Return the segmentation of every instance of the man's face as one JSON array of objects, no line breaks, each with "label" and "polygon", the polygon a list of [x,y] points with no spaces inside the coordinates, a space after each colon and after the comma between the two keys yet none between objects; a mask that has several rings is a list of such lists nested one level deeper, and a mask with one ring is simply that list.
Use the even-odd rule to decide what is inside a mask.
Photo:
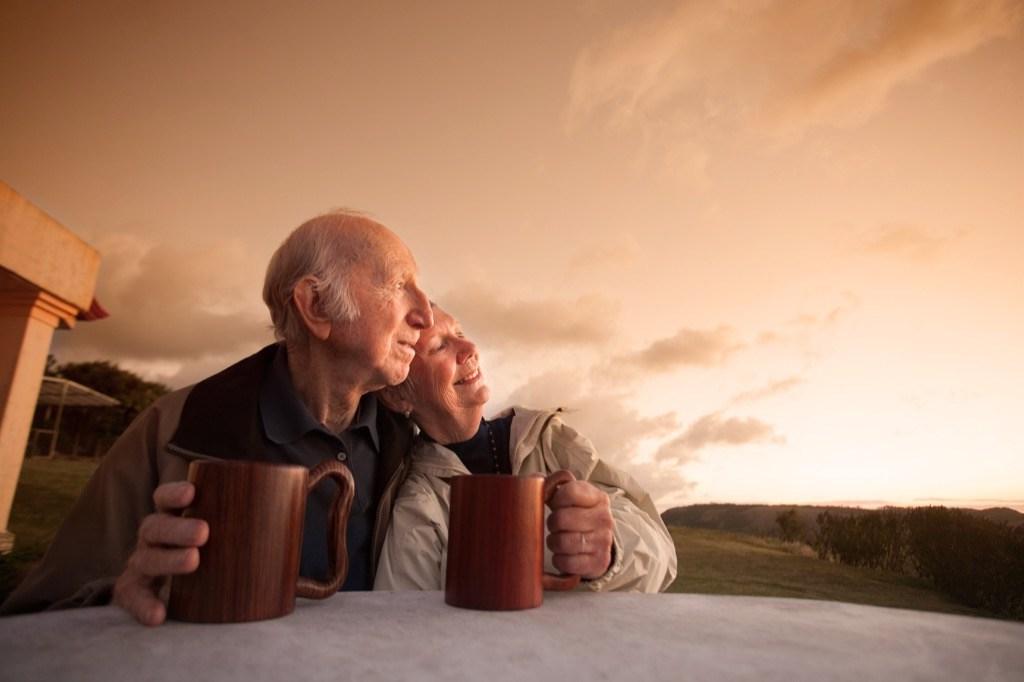
[{"label": "man's face", "polygon": [[410,252],[400,240],[388,232],[380,237],[375,261],[362,264],[350,274],[351,292],[359,310],[359,315],[355,320],[334,323],[330,341],[344,356],[354,361],[354,365],[365,369],[365,388],[370,391],[405,381],[422,330],[429,328],[433,322],[429,299],[416,283],[417,268]]}]

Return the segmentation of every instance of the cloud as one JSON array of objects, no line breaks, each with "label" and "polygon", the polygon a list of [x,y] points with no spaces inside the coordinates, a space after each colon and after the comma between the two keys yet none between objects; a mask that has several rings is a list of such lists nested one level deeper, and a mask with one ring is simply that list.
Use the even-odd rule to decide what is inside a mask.
[{"label": "cloud", "polygon": [[1002,498],[964,498],[932,497],[930,498],[916,498],[911,501],[913,505],[935,505],[981,509],[996,507],[1006,507],[1011,508],[1024,514],[1024,499]]},{"label": "cloud", "polygon": [[618,305],[602,296],[590,295],[567,301],[554,299],[538,300],[515,300],[485,285],[473,283],[449,292],[436,302],[456,317],[472,338],[498,348],[542,347],[553,344],[572,346],[600,346],[612,338]]},{"label": "cloud", "polygon": [[592,442],[600,457],[610,464],[630,474],[649,492],[660,509],[679,503],[698,485],[686,477],[685,472],[673,462],[658,462],[639,458],[638,453],[643,442],[662,438],[679,428],[680,423],[674,411],[651,416],[643,415],[629,405],[629,393],[598,387],[587,379],[593,374],[582,370],[558,370],[534,376],[510,394],[507,404],[534,407],[566,407],[563,419]]},{"label": "cloud", "polygon": [[602,455],[614,463],[624,463],[632,461],[642,440],[663,437],[679,427],[679,420],[672,411],[653,416],[642,415],[628,404],[629,394],[600,388],[588,381],[587,373],[581,370],[556,370],[533,377],[509,394],[508,404],[540,408],[561,407],[566,410],[565,420],[587,436]]},{"label": "cloud", "polygon": [[620,357],[617,362],[622,362],[652,373],[667,371],[686,365],[709,367],[722,365],[734,353],[745,346],[736,340],[734,330],[726,325],[711,330],[682,329],[672,336],[657,340],[642,350]]},{"label": "cloud", "polygon": [[568,267],[570,272],[574,273],[597,270],[620,270],[631,266],[637,262],[641,254],[641,249],[636,237],[627,233],[605,241],[589,244],[579,249],[570,259]]},{"label": "cloud", "polygon": [[862,247],[863,251],[870,253],[893,255],[919,261],[927,260],[937,254],[940,250],[951,242],[963,236],[964,231],[951,236],[940,236],[909,226],[887,226],[866,238]]},{"label": "cloud", "polygon": [[739,418],[735,417],[722,418],[721,413],[716,412],[704,416],[695,421],[679,436],[662,445],[655,455],[655,461],[671,461],[683,463],[693,460],[700,449],[710,445],[741,445],[757,442],[785,443],[785,438],[777,433],[772,425],[752,417]]},{"label": "cloud", "polygon": [[672,463],[649,460],[641,462],[633,462],[627,470],[630,475],[640,483],[651,496],[659,510],[663,511],[671,507],[685,504],[700,484],[688,477],[684,468]]},{"label": "cloud", "polygon": [[731,406],[737,404],[753,402],[776,395],[787,392],[804,383],[804,380],[798,376],[791,376],[786,378],[770,382],[763,386],[753,389],[741,392],[730,398],[727,404]]},{"label": "cloud", "polygon": [[1018,0],[910,0],[867,3],[860,0],[836,3],[853,14],[854,28],[847,39],[831,47],[797,90],[789,96],[780,109],[782,118],[798,125],[830,123],[840,125],[859,123],[881,108],[890,91],[896,86],[913,78],[935,63],[965,54],[992,40],[1013,33],[1019,26],[1024,13]]},{"label": "cloud", "polygon": [[91,358],[111,359],[169,380],[191,367],[207,363],[222,368],[228,358],[236,357],[272,340],[267,313],[260,298],[262,267],[253,268],[254,258],[240,241],[222,241],[188,247],[178,244],[152,243],[127,234],[108,234],[95,243],[103,256],[96,296],[112,315],[104,320],[81,324],[59,341],[59,357],[63,361]]},{"label": "cloud", "polygon": [[604,40],[587,46],[578,54],[569,83],[564,119],[569,133],[596,124],[612,134],[634,136],[641,159],[653,155],[650,150],[663,150],[654,166],[664,165],[669,173],[698,188],[706,182],[714,160],[708,151],[738,136],[753,133],[766,141],[793,140],[813,126],[856,126],[881,109],[891,92],[937,63],[954,58],[1020,28],[1024,7],[1018,0],[828,0],[796,3],[784,0],[724,3],[708,0],[684,0],[669,11],[620,28]]},{"label": "cloud", "polygon": [[710,445],[740,445],[757,442],[784,443],[785,439],[771,425],[752,417],[723,417],[720,412],[711,413],[695,421],[680,435],[660,445],[654,457],[639,455],[643,443],[656,443],[681,427],[678,416],[674,410],[651,416],[643,415],[629,404],[631,395],[627,389],[618,391],[593,383],[594,372],[580,369],[561,369],[534,376],[509,395],[508,404],[532,407],[563,407],[565,421],[591,440],[600,456],[610,464],[627,472],[639,481],[655,500],[659,508],[681,503],[699,485],[686,475],[685,465],[697,459],[698,451]]},{"label": "cloud", "polygon": [[759,333],[757,337],[757,343],[764,345],[793,342],[799,340],[803,341],[813,334],[833,327],[860,307],[860,298],[852,292],[847,291],[842,294],[843,301],[823,313],[802,313],[786,321],[780,328],[765,330]]}]

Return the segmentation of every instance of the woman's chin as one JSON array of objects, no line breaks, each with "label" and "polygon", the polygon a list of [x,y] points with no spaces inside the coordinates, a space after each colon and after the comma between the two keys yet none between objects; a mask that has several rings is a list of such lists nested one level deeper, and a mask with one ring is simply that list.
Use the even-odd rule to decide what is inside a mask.
[{"label": "woman's chin", "polygon": [[476,387],[472,387],[472,390],[467,391],[462,400],[462,405],[468,408],[482,408],[488,401],[490,397],[490,391],[488,385],[482,384]]}]

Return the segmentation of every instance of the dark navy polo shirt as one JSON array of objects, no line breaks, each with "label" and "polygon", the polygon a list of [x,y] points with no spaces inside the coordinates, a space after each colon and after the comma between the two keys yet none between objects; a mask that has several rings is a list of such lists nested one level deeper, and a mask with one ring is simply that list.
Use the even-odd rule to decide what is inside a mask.
[{"label": "dark navy polo shirt", "polygon": [[[279,446],[283,454],[282,463],[297,464],[312,468],[327,459],[336,459],[345,463],[351,471],[355,482],[356,494],[347,528],[348,574],[341,590],[372,590],[372,539],[377,500],[373,499],[379,449],[379,437],[376,425],[377,407],[376,399],[369,394],[362,397],[351,425],[339,434],[334,433],[314,418],[296,392],[287,367],[287,351],[281,343],[262,386],[259,398],[260,416],[267,438]],[[309,496],[306,511],[300,571],[302,576],[323,580],[328,574],[327,535],[329,509],[338,487],[331,479],[324,479]]]}]

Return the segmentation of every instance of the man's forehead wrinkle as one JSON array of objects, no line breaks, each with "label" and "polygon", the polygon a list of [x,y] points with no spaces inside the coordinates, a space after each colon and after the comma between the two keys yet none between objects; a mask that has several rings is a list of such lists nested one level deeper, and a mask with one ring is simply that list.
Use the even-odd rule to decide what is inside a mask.
[{"label": "man's forehead wrinkle", "polygon": [[400,257],[391,250],[387,250],[382,253],[378,252],[376,255],[375,261],[378,279],[381,283],[390,284],[391,280],[399,278],[406,278],[409,276],[408,269]]},{"label": "man's forehead wrinkle", "polygon": [[358,225],[353,225],[354,231],[358,233],[358,239],[361,243],[361,260],[375,270],[376,277],[382,284],[398,277],[408,278],[416,275],[416,266],[410,251],[397,235],[381,224],[371,221],[363,221]]}]

